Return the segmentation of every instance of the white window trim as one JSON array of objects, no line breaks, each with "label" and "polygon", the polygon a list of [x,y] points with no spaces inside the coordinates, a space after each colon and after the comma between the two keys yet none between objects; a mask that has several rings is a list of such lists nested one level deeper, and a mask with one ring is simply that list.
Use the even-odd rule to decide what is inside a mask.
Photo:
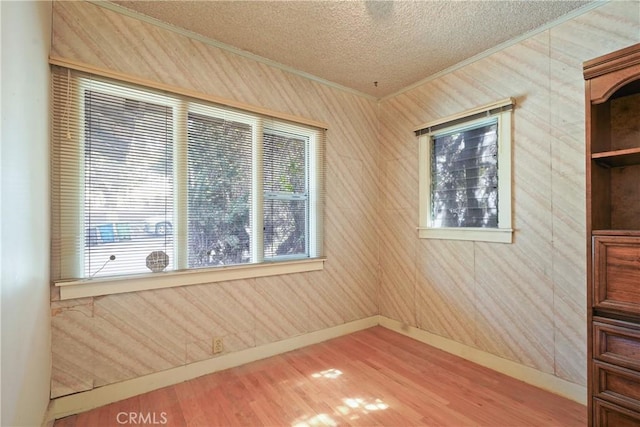
[{"label": "white window trim", "polygon": [[[174,124],[174,128],[186,125],[188,114],[193,113],[224,120],[229,120],[249,125],[252,130],[252,201],[251,212],[260,212],[262,200],[262,182],[260,178],[262,174],[262,138],[263,120],[258,117],[235,111],[230,111],[210,105],[191,102],[185,102],[186,108],[184,120]],[[175,136],[176,146],[174,155],[176,159],[180,158],[180,162],[174,169],[174,182],[178,183],[179,192],[174,199],[175,212],[174,217],[185,232],[174,231],[174,239],[180,238],[180,241],[174,240],[174,256],[181,261],[176,267],[177,270],[188,270],[188,264],[188,215],[188,201],[187,180],[179,179],[180,175],[187,176],[188,164],[187,131]],[[263,263],[262,246],[263,235],[262,216],[251,214],[251,221],[252,233],[250,240],[252,265]]]},{"label": "white window trim", "polygon": [[[269,121],[268,124],[263,125],[263,131],[261,135],[267,134],[285,136],[295,135],[300,136],[306,140],[306,157],[305,180],[308,184],[305,194],[295,193],[273,192],[267,192],[263,191],[263,181],[259,183],[262,200],[261,201],[263,207],[265,200],[307,200],[306,222],[308,226],[307,233],[305,237],[306,245],[306,254],[278,255],[267,258],[267,261],[281,261],[301,259],[306,259],[313,256],[317,253],[316,239],[311,238],[314,234],[316,229],[315,225],[318,219],[317,202],[317,193],[313,192],[311,188],[316,188],[315,183],[318,178],[314,171],[320,160],[316,158],[317,151],[316,146],[317,142],[316,133],[299,127],[293,128],[282,123]],[[263,245],[264,240],[264,236],[261,230],[260,235],[260,244]],[[263,154],[264,151],[261,144],[259,152]],[[262,247],[262,257],[264,257],[264,250]],[[264,214],[260,217],[264,220]],[[260,160],[262,166],[262,157]]]},{"label": "white window trim", "polygon": [[[253,207],[262,206],[264,198],[262,182],[262,132],[288,131],[296,133],[308,139],[307,153],[309,161],[308,172],[311,176],[308,198],[310,219],[307,239],[308,243],[307,255],[271,258],[265,261],[263,249],[263,215],[252,215],[252,228],[258,231],[252,238],[252,252],[254,262],[250,263],[197,269],[186,269],[186,233],[174,232],[175,270],[157,273],[146,273],[54,281],[54,285],[60,289],[60,299],[63,300],[166,288],[316,271],[323,270],[326,257],[318,256],[322,249],[322,241],[310,238],[322,229],[322,223],[315,223],[322,217],[322,208],[318,202],[319,192],[323,190],[319,164],[324,160],[318,155],[317,144],[321,144],[316,131],[309,129],[307,124],[291,124],[242,113],[238,111],[232,112],[210,106],[180,100],[168,94],[164,95],[127,87],[127,95],[139,100],[167,105],[173,109],[175,152],[176,164],[174,168],[174,176],[184,171],[186,167],[186,143],[179,141],[181,135],[187,135],[178,128],[186,123],[186,115],[191,111],[213,116],[228,117],[251,124],[253,131]],[[174,197],[174,218],[177,227],[187,227],[186,203],[182,200],[187,197],[186,189],[177,185]],[[92,88],[115,95],[123,95],[118,86],[101,80],[79,77],[81,93]],[[73,227],[83,224],[83,206],[81,194],[83,171],[81,164],[84,154],[83,150],[84,144],[81,136],[78,159],[80,181],[74,181],[77,189],[78,219]],[[79,245],[80,249],[65,270],[76,272],[75,276],[84,275],[84,245]],[[79,99],[81,110],[85,106]],[[77,235],[84,239],[84,232]],[[67,232],[75,232],[75,228]],[[82,126],[83,121],[77,121]]]},{"label": "white window trim", "polygon": [[[478,241],[501,243],[512,243],[513,236],[512,221],[512,177],[511,164],[512,160],[511,149],[512,144],[511,119],[511,110],[505,110],[489,116],[465,122],[420,135],[418,140],[419,148],[419,223],[418,231],[419,238],[432,239]],[[498,228],[444,227],[432,227],[431,168],[432,136],[475,125],[498,117]],[[461,119],[483,112],[514,104],[513,99],[509,98],[495,103],[464,112],[460,114],[423,125],[415,129],[416,131],[451,121]]]},{"label": "white window trim", "polygon": [[[80,128],[69,130],[78,134],[78,162],[76,166],[79,179],[70,176],[65,179],[64,185],[70,188],[75,188],[76,196],[73,202],[78,206],[75,210],[77,215],[74,223],[69,225],[62,230],[63,235],[77,235],[83,243],[73,242],[69,239],[62,239],[68,244],[62,247],[62,253],[75,253],[74,257],[63,257],[64,266],[62,271],[72,277],[82,277],[86,274],[85,267],[85,247],[84,240],[86,236],[84,232],[84,207],[82,188],[84,188],[85,174],[83,164],[85,157],[85,141],[84,137],[85,117],[85,105],[83,100],[87,91],[96,91],[115,96],[123,96],[123,89],[119,86],[102,80],[83,77],[77,77],[79,96],[75,101],[77,104],[79,115],[77,122]],[[181,103],[177,98],[167,94],[161,94],[151,91],[146,91],[134,88],[122,81],[121,86],[126,86],[126,97],[137,100],[165,106],[171,108],[173,113],[174,138],[177,142],[179,133],[177,115],[180,114],[185,103]],[[174,261],[175,268],[180,269],[180,255]],[[174,248],[181,249],[180,242],[174,242]],[[176,151],[176,156],[180,156],[184,153]],[[182,196],[182,192],[178,190],[176,193]],[[178,200],[176,195],[174,206]],[[180,150],[175,146],[173,150]],[[176,146],[181,145],[187,144],[175,144]],[[186,248],[186,241],[183,246]],[[178,235],[177,231],[174,236]]]},{"label": "white window trim", "polygon": [[64,300],[131,292],[219,282],[264,277],[276,275],[299,273],[323,270],[326,259],[322,258],[308,258],[292,261],[265,262],[259,263],[233,265],[182,271],[172,271],[156,273],[147,273],[128,276],[111,276],[71,281],[62,281],[54,283],[60,290],[60,299]]}]

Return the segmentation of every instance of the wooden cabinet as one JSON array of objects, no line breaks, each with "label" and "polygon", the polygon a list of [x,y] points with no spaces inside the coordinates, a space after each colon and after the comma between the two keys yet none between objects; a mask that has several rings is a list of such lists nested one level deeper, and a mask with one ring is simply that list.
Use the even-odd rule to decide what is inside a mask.
[{"label": "wooden cabinet", "polygon": [[589,426],[640,426],[640,43],[627,48],[584,63],[586,98],[587,252],[588,292]]},{"label": "wooden cabinet", "polygon": [[[614,232],[610,235],[597,231],[593,231],[593,277],[594,281],[593,304],[594,309],[609,309],[622,312],[640,313],[640,232],[634,237],[631,232],[624,233]],[[640,180],[636,183],[640,188]]]}]

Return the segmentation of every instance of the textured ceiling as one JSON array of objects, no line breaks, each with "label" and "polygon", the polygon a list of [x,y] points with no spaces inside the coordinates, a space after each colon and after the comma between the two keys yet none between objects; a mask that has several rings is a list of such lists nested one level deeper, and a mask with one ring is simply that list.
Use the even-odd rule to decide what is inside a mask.
[{"label": "textured ceiling", "polygon": [[399,91],[430,76],[556,20],[568,13],[589,7],[590,1],[344,1],[116,1],[112,2],[142,14],[331,82],[380,98]]}]

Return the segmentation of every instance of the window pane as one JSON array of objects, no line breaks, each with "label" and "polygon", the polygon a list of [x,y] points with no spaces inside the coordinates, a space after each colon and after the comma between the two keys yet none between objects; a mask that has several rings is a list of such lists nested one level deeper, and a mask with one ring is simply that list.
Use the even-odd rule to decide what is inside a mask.
[{"label": "window pane", "polygon": [[307,243],[308,228],[307,159],[308,139],[297,135],[278,133],[265,133],[263,138],[264,148],[264,161],[263,165],[265,201],[264,224],[264,258],[270,258],[280,256],[304,255],[308,254]]},{"label": "window pane", "polygon": [[[172,238],[173,185],[172,178],[172,111],[170,107],[99,92],[94,90],[86,90],[84,97],[85,117],[84,174],[85,277],[150,272],[146,259],[152,251],[163,251],[169,256],[169,263],[166,268],[171,269],[173,257]],[[112,254],[116,259],[107,262]]]},{"label": "window pane", "polygon": [[250,125],[189,112],[188,121],[188,264],[189,268],[245,263],[250,262],[250,233],[252,158],[252,129]]},{"label": "window pane", "polygon": [[265,258],[269,258],[280,256],[307,255],[307,241],[306,237],[307,223],[307,200],[265,200],[264,239],[264,246]]},{"label": "window pane", "polygon": [[293,135],[288,136],[264,133],[264,192],[281,192],[302,194],[306,194],[307,188],[306,175],[307,139]]},{"label": "window pane", "polygon": [[467,227],[498,228],[498,223],[497,121],[460,132],[433,137],[432,172],[432,209],[433,227]]}]

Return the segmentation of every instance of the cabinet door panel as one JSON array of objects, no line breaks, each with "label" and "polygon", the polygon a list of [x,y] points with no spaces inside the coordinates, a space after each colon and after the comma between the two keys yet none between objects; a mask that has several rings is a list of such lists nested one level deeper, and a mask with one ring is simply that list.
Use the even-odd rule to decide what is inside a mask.
[{"label": "cabinet door panel", "polygon": [[640,314],[640,238],[634,237],[615,237],[611,236],[603,237],[599,236],[594,238],[594,307],[613,309],[620,311]]},{"label": "cabinet door panel", "polygon": [[622,368],[596,361],[594,364],[594,396],[636,411],[640,411],[640,373],[628,369]]},{"label": "cabinet door panel", "polygon": [[593,331],[594,358],[623,367],[640,371],[640,326],[636,324],[609,319],[599,318],[595,317]]},{"label": "cabinet door panel", "polygon": [[640,427],[640,413],[623,408],[603,401],[599,399],[594,399],[593,407],[596,424],[600,427]]}]

